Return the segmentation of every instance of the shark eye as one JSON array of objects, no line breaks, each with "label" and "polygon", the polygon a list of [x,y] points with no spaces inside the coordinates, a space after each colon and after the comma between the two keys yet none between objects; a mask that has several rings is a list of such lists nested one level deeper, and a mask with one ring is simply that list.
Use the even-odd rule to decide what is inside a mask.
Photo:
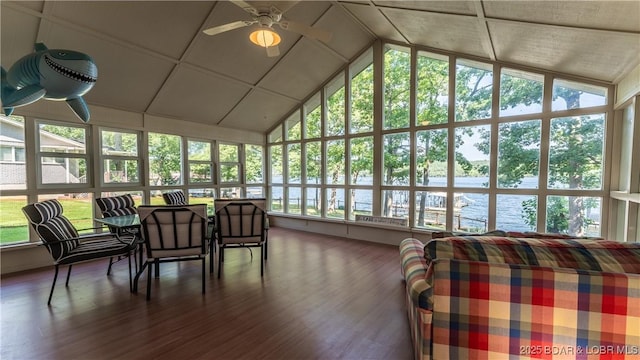
[{"label": "shark eye", "polygon": [[59,57],[60,56],[64,56],[63,57],[67,55],[67,53],[65,52],[58,52]]}]

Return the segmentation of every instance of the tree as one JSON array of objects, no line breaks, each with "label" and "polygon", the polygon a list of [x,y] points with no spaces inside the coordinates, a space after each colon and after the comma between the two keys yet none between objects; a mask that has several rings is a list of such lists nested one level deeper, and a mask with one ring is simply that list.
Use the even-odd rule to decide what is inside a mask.
[{"label": "tree", "polygon": [[175,185],[181,183],[181,160],[182,156],[181,145],[181,141],[179,136],[153,133],[149,135],[149,157],[150,181],[156,185]]}]

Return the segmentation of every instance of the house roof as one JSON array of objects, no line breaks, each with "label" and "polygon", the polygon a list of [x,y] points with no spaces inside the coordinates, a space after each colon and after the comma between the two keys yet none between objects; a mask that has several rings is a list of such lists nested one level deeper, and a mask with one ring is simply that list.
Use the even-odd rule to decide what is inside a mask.
[{"label": "house roof", "polygon": [[50,48],[70,49],[86,53],[94,58],[98,67],[98,82],[85,97],[89,104],[231,128],[265,133],[341,69],[365,50],[378,38],[401,44],[412,44],[422,49],[462,54],[474,59],[493,60],[610,83],[617,83],[640,63],[640,1],[494,1],[482,0],[460,1],[247,1],[260,10],[276,5],[289,20],[333,32],[327,44],[275,27],[282,38],[278,57],[267,57],[265,50],[249,42],[248,37],[256,24],[212,36],[204,35],[203,29],[240,20],[251,20],[250,14],[229,1],[1,1],[1,63],[7,69],[21,57],[32,52],[35,42],[43,42]]}]

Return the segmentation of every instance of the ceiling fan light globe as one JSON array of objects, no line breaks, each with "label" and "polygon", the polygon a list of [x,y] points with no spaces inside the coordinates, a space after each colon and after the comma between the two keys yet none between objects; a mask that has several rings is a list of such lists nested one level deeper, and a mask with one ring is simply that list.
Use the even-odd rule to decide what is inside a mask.
[{"label": "ceiling fan light globe", "polygon": [[250,34],[250,41],[257,45],[265,48],[278,45],[281,41],[281,37],[275,32],[269,29],[260,29],[255,31]]}]

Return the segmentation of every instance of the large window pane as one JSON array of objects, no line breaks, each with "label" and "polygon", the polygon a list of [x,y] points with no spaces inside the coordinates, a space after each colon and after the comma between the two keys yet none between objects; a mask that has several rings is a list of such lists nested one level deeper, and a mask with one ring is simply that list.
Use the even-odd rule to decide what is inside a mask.
[{"label": "large window pane", "polygon": [[17,116],[6,116],[0,113],[0,126],[2,137],[0,144],[0,151],[2,155],[0,159],[0,188],[3,190],[26,189],[26,172],[25,143],[24,118]]},{"label": "large window pane", "polygon": [[247,187],[246,190],[246,197],[249,198],[263,198],[265,197],[264,188],[255,186],[253,187]]},{"label": "large window pane", "polygon": [[222,187],[221,189],[220,187],[220,192],[221,198],[225,199],[234,198],[241,198],[242,196],[242,189],[239,187]]},{"label": "large window pane", "polygon": [[21,209],[28,203],[26,196],[0,196],[0,212],[3,216],[0,216],[0,246],[29,241],[29,236],[28,221],[23,213]]},{"label": "large window pane", "polygon": [[322,190],[317,187],[310,187],[306,189],[306,198],[305,209],[306,215],[313,216],[322,216]]},{"label": "large window pane", "polygon": [[240,170],[238,164],[221,164],[220,167],[221,183],[236,183],[240,181]]},{"label": "large window pane", "polygon": [[81,154],[86,154],[86,140],[85,127],[60,126],[47,124],[39,124],[39,143],[41,152],[47,152]]},{"label": "large window pane", "polygon": [[448,121],[449,67],[448,57],[424,52],[418,52],[417,65],[417,84],[416,93],[417,97],[416,108],[416,126],[422,126],[445,123]]},{"label": "large window pane", "polygon": [[504,116],[535,113],[540,113],[542,110],[542,103],[544,76],[540,74],[536,74],[512,69],[503,68],[501,73],[500,86],[500,116]]},{"label": "large window pane", "polygon": [[409,133],[397,133],[395,134],[388,134],[383,136],[383,172],[382,177],[384,185],[409,185],[410,154],[411,150],[411,143]]},{"label": "large window pane", "polygon": [[386,217],[407,218],[409,209],[409,191],[399,190],[382,190],[382,207],[383,211],[382,215]]},{"label": "large window pane", "polygon": [[373,119],[374,101],[372,52],[368,52],[351,66],[351,72],[355,74],[351,80],[351,99],[350,108],[351,116],[350,133],[360,133],[373,131]]},{"label": "large window pane", "polygon": [[282,125],[278,125],[274,130],[269,133],[268,139],[269,143],[274,143],[283,141],[282,140]]},{"label": "large window pane", "polygon": [[320,138],[321,134],[321,98],[319,93],[318,93],[305,103],[304,107],[305,117],[305,125],[304,130],[305,138],[308,139]]},{"label": "large window pane", "polygon": [[284,210],[284,194],[283,187],[281,186],[272,186],[271,189],[271,207],[270,211],[277,212],[283,212]]},{"label": "large window pane", "polygon": [[350,141],[350,152],[349,154],[351,170],[351,184],[366,185],[373,185],[373,150],[374,146],[373,141],[373,137],[368,137],[352,138]]},{"label": "large window pane", "polygon": [[189,140],[188,143],[188,160],[203,161],[211,161],[211,147],[210,142]]},{"label": "large window pane", "polygon": [[149,149],[148,153],[149,161],[149,178],[150,184],[156,186],[177,185],[182,184],[182,152],[181,139],[179,136],[155,133],[149,133]]},{"label": "large window pane", "polygon": [[601,189],[602,185],[603,170],[604,118],[604,114],[584,116],[552,119],[549,150],[549,188],[586,189]]},{"label": "large window pane", "polygon": [[87,183],[87,164],[85,158],[55,157],[50,157],[46,158],[42,158],[41,167],[41,184],[70,184]]},{"label": "large window pane", "polygon": [[351,205],[350,220],[354,220],[356,215],[372,215],[373,211],[373,190],[355,189],[351,191]]},{"label": "large window pane", "polygon": [[306,150],[306,161],[305,166],[306,172],[307,184],[320,184],[322,179],[322,165],[321,146],[320,142],[308,142],[305,144]]},{"label": "large window pane", "polygon": [[603,87],[559,79],[555,79],[553,85],[553,96],[552,111],[581,108],[605,105],[607,102],[607,89]]},{"label": "large window pane", "polygon": [[287,161],[288,177],[288,183],[293,184],[300,184],[301,182],[302,164],[301,143],[296,143],[287,145],[287,155],[288,163]]},{"label": "large window pane", "polygon": [[410,100],[411,76],[411,56],[408,49],[404,48],[387,46],[385,49],[384,60],[384,91],[383,110],[384,114],[383,129],[396,129],[409,127],[410,112],[409,111],[411,104]]},{"label": "large window pane", "polygon": [[503,188],[538,188],[538,178],[539,172],[541,124],[539,120],[510,123],[504,123],[499,125],[498,152],[498,187]]},{"label": "large window pane", "polygon": [[482,63],[465,60],[458,60],[456,67],[456,107],[455,121],[463,121],[487,118],[491,117],[493,74],[491,65]]},{"label": "large window pane", "polygon": [[345,196],[344,189],[340,188],[330,188],[326,189],[327,209],[327,217],[332,218],[345,219],[345,214],[344,210],[345,208]]},{"label": "large window pane", "polygon": [[274,183],[282,184],[284,180],[283,173],[283,158],[282,145],[274,145],[269,147],[270,152],[270,156],[271,182]]},{"label": "large window pane", "polygon": [[222,162],[239,162],[239,146],[234,144],[219,144],[219,160],[222,164]]},{"label": "large window pane", "polygon": [[250,184],[254,183],[260,183],[264,182],[263,169],[263,147],[258,145],[251,145],[249,144],[245,146],[245,158],[246,183]]},{"label": "large window pane", "polygon": [[326,163],[327,175],[326,184],[345,184],[345,140],[335,140],[326,142],[327,149],[326,152],[327,156]]},{"label": "large window pane", "polygon": [[497,195],[496,228],[501,230],[510,231],[536,231],[537,225],[537,196],[529,195]]},{"label": "large window pane", "polygon": [[240,146],[236,144],[219,144],[218,150],[219,148],[220,170],[220,181],[223,183],[238,183],[241,181],[240,174],[240,155],[239,157]]},{"label": "large window pane", "polygon": [[294,214],[301,214],[302,210],[302,204],[301,187],[289,187],[287,191],[287,202],[288,206],[287,209],[287,213]]},{"label": "large window pane", "polygon": [[299,111],[295,111],[294,113],[290,115],[285,122],[286,136],[286,140],[300,140],[301,136],[301,130],[300,115]]},{"label": "large window pane", "polygon": [[601,232],[600,224],[601,218],[601,198],[592,197],[570,196],[547,196],[546,231],[556,233],[563,233],[575,236],[600,236]]},{"label": "large window pane", "polygon": [[138,156],[138,135],[134,133],[130,133],[117,131],[101,130],[101,146],[103,155],[132,156]]},{"label": "large window pane", "polygon": [[420,192],[416,192],[416,206],[415,227],[441,230],[446,229],[446,220],[447,194],[444,192],[418,191]]},{"label": "large window pane", "polygon": [[329,136],[345,135],[345,98],[344,75],[340,75],[327,86],[327,118],[325,130],[325,134]]},{"label": "large window pane", "polygon": [[489,181],[488,174],[490,157],[489,156],[490,132],[490,127],[488,126],[478,126],[457,128],[455,133],[456,141],[456,163],[454,184],[458,187],[489,187]]},{"label": "large window pane", "polygon": [[478,233],[487,231],[488,223],[488,194],[476,193],[454,193],[454,222],[452,227],[454,231],[461,231]]},{"label": "large window pane", "polygon": [[139,164],[138,160],[131,160],[113,159],[109,158],[103,160],[104,175],[103,176],[104,183],[136,183],[140,181],[139,176]]},{"label": "large window pane", "polygon": [[447,186],[448,146],[448,129],[442,129],[440,130],[434,130],[418,131],[416,137],[416,186]]},{"label": "large window pane", "polygon": [[212,182],[212,174],[213,172],[211,163],[189,163],[189,183],[208,183]]}]

